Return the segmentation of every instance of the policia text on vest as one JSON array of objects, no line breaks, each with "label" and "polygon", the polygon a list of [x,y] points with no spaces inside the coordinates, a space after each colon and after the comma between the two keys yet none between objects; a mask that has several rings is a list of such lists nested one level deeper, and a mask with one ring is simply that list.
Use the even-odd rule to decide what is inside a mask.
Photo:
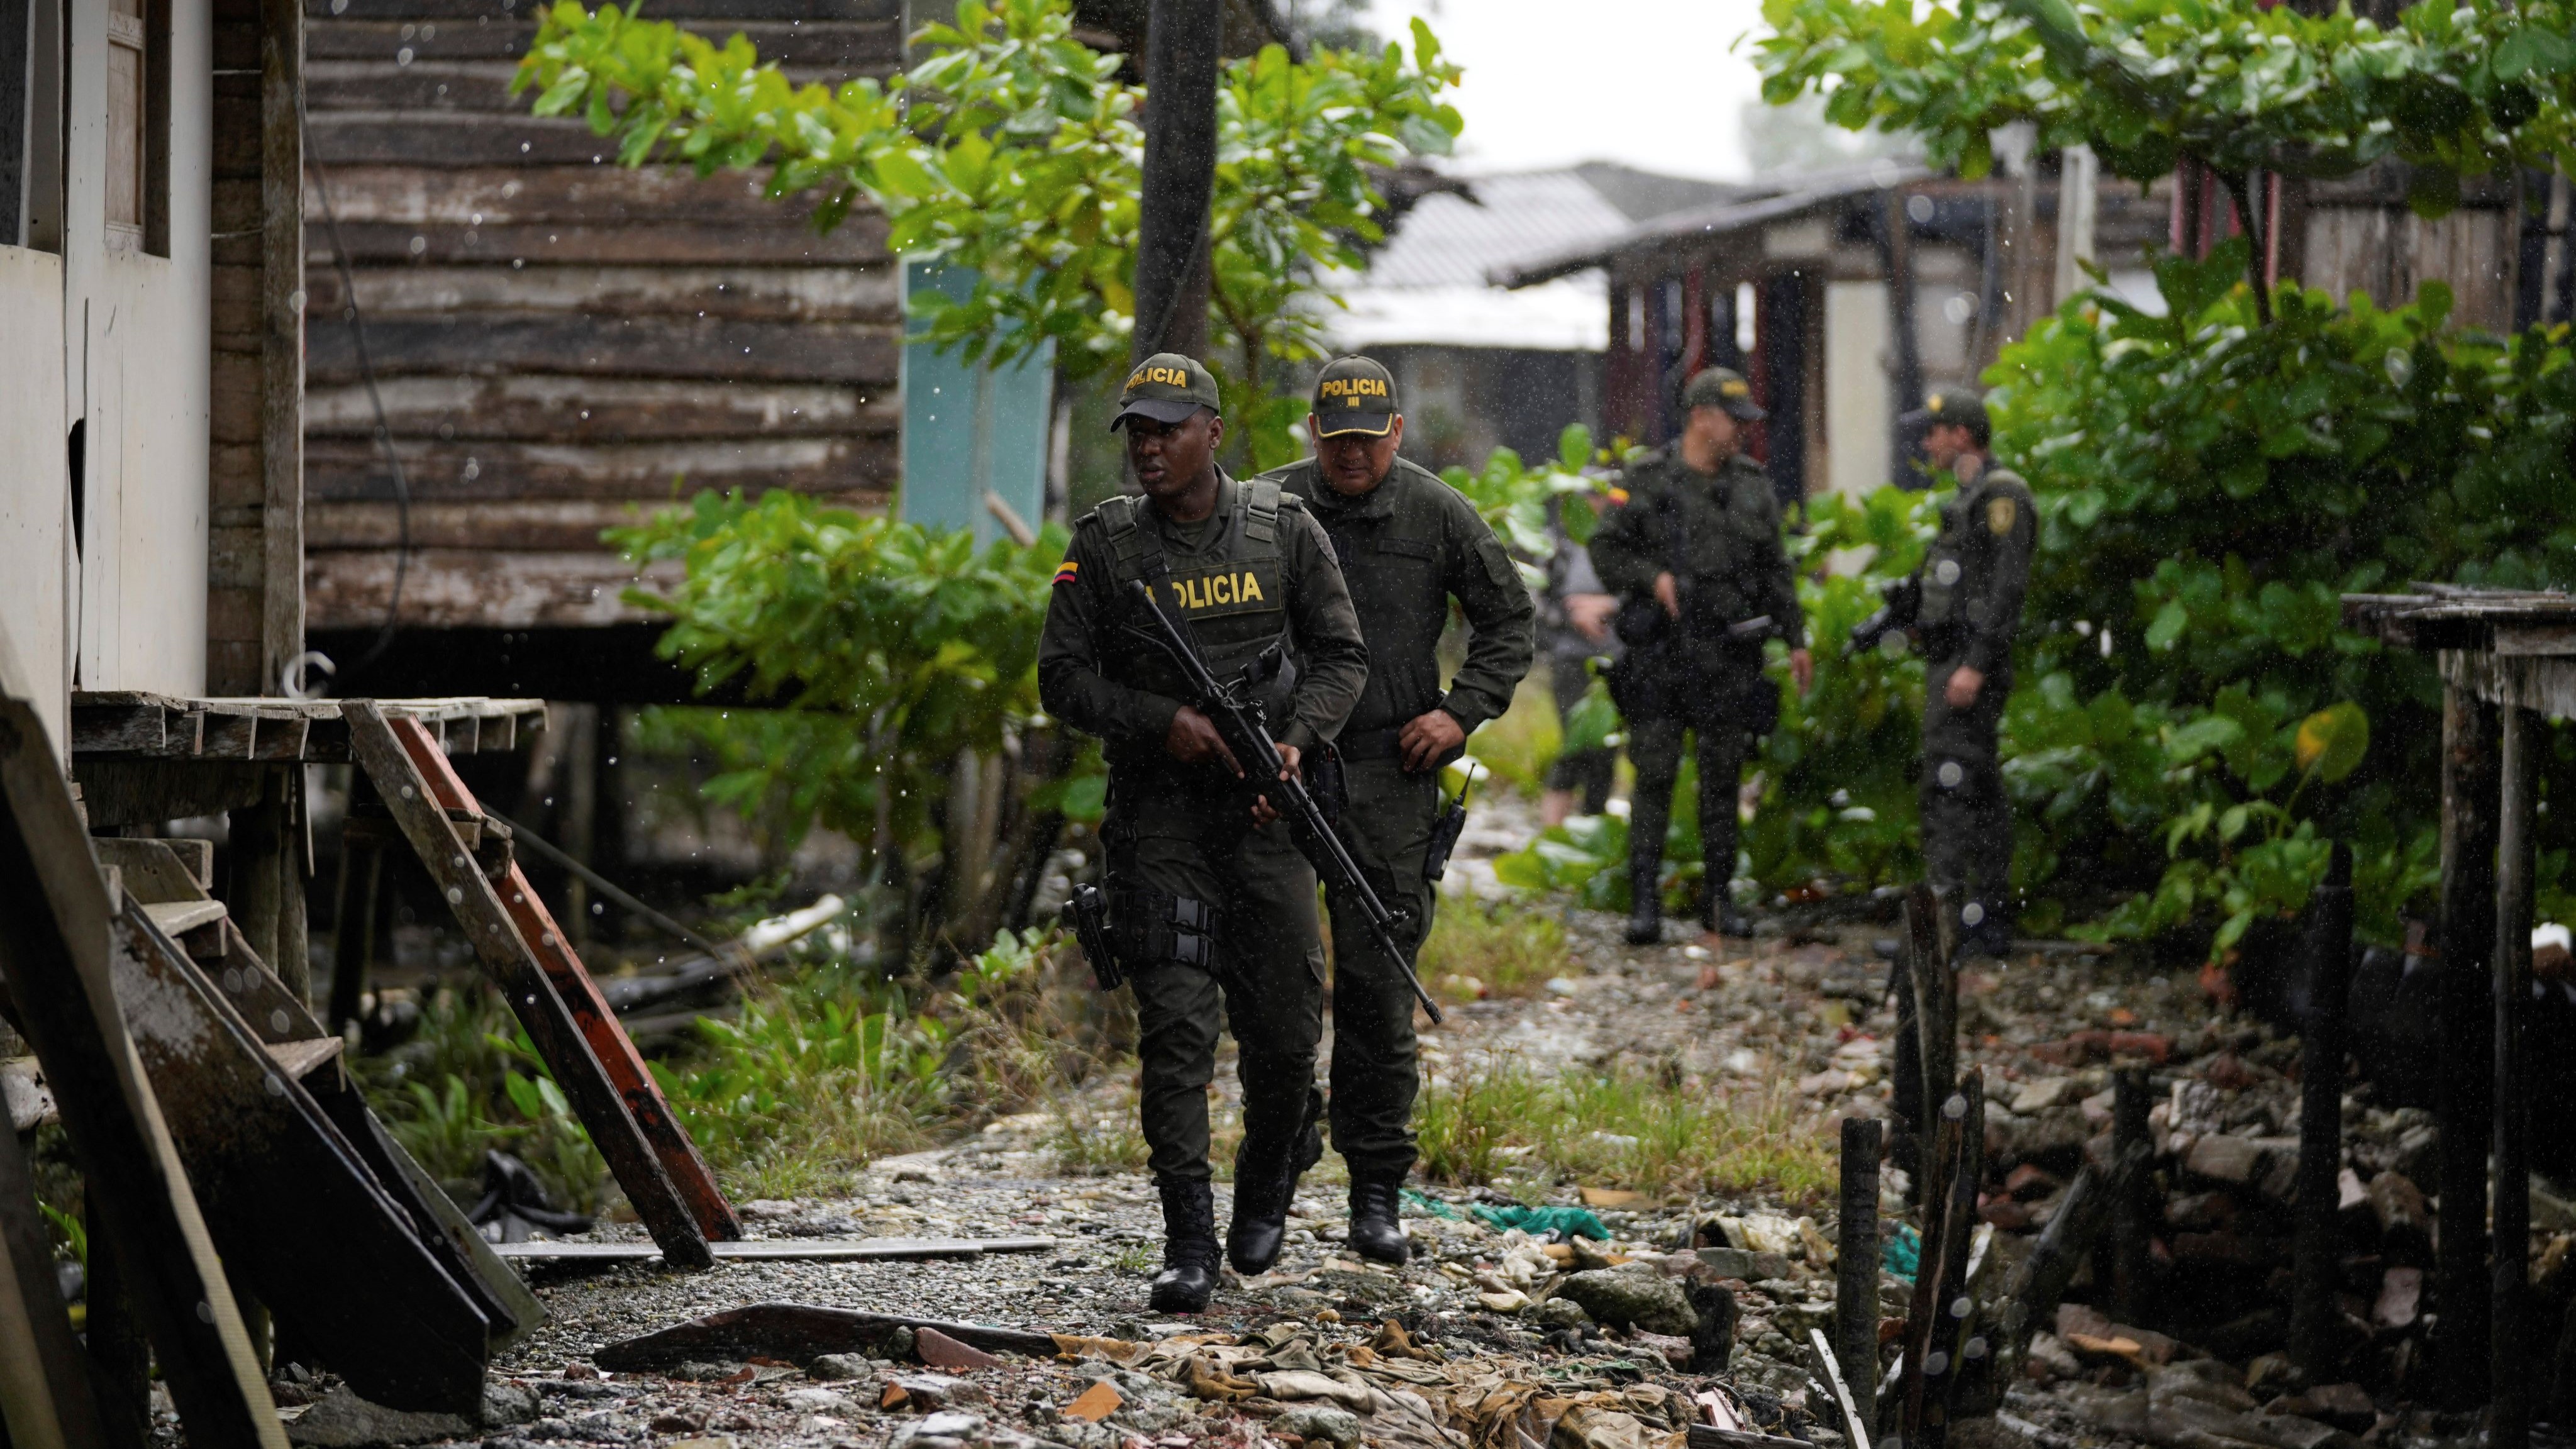
[{"label": "policia text on vest", "polygon": [[1230,1027],[1238,1044],[1246,1134],[1235,1158],[1237,1266],[1286,1210],[1278,1190],[1319,1153],[1315,1072],[1324,978],[1314,872],[1258,793],[1266,782],[1248,778],[1169,655],[1133,629],[1128,590],[1157,561],[1189,592],[1163,595],[1182,610],[1210,672],[1229,681],[1274,648],[1295,666],[1267,682],[1262,705],[1284,767],[1293,770],[1341,728],[1368,679],[1367,649],[1328,541],[1304,506],[1269,484],[1231,479],[1213,461],[1223,434],[1214,382],[1193,359],[1163,353],[1131,374],[1117,418],[1142,498],[1112,498],[1080,521],[1052,592],[1039,657],[1040,697],[1050,714],[1103,740],[1111,779],[1103,836],[1112,933],[1138,1007],[1142,1123],[1166,1221],[1165,1267],[1151,1288],[1157,1311],[1196,1311],[1209,1301],[1218,1261],[1209,1162],[1208,1094],[1220,1028]]}]

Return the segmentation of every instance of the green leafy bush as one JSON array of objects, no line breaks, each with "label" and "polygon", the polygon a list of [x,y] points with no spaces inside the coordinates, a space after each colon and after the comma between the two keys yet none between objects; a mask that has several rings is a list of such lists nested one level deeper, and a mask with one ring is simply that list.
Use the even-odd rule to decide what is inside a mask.
[{"label": "green leafy bush", "polygon": [[[2439,693],[2428,659],[2341,628],[2338,596],[2431,580],[2529,585],[2576,577],[2576,499],[2566,471],[2576,383],[2562,335],[2535,332],[2508,340],[2444,333],[2449,294],[2429,283],[2415,305],[2391,311],[2285,285],[2268,327],[2257,318],[2237,241],[2203,264],[2167,258],[2157,271],[2170,310],[2158,318],[2097,294],[2077,298],[2008,349],[1992,372],[1998,453],[2025,471],[2040,499],[2041,536],[2025,623],[2024,684],[2006,715],[2006,778],[2019,812],[2018,873],[2026,889],[2046,890],[2077,862],[2088,886],[2146,893],[2106,923],[2118,935],[2214,925],[2212,951],[2223,954],[2255,918],[2296,910],[2322,872],[2328,840],[2354,845],[2364,933],[2393,939],[2399,910],[2431,882]],[[2297,739],[2318,717],[2333,720],[2334,753],[2303,760]]]}]

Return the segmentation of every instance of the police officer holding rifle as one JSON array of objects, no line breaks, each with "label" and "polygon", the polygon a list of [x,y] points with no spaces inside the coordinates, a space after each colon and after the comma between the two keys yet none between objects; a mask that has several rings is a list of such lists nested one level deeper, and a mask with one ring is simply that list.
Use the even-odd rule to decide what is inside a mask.
[{"label": "police officer holding rifle", "polygon": [[[1398,456],[1404,428],[1392,373],[1371,358],[1346,355],[1320,370],[1307,423],[1313,457],[1265,475],[1322,523],[1341,561],[1370,656],[1369,681],[1337,740],[1351,798],[1367,805],[1342,817],[1342,836],[1375,894],[1404,917],[1393,939],[1371,928],[1372,915],[1352,888],[1326,877],[1334,962],[1330,1118],[1333,1141],[1350,1169],[1348,1246],[1364,1257],[1401,1264],[1409,1254],[1399,1221],[1400,1189],[1417,1156],[1410,1116],[1419,1087],[1413,1010],[1421,990],[1408,965],[1432,923],[1438,880],[1465,819],[1464,790],[1444,801],[1439,770],[1462,753],[1469,733],[1506,710],[1532,661],[1534,604],[1503,546],[1466,498],[1436,475]],[[1455,598],[1471,631],[1464,661],[1444,691],[1436,650]]]},{"label": "police officer holding rifle", "polygon": [[1917,573],[1887,590],[1887,605],[1851,633],[1854,648],[1876,647],[1886,635],[1905,630],[1920,639],[1927,665],[1920,808],[1927,877],[1954,913],[1961,955],[2004,956],[2011,945],[2013,913],[2009,896],[2012,828],[1998,752],[1999,722],[2012,688],[2012,645],[2019,626],[2037,529],[2033,497],[2024,479],[1990,462],[1990,420],[1981,394],[1967,388],[1943,388],[1899,422],[1923,430],[1923,453],[1930,470],[1955,477],[1958,489],[1942,510],[1942,526]]},{"label": "police officer holding rifle", "polygon": [[[1135,989],[1140,1031],[1142,1125],[1165,1219],[1164,1267],[1151,1286],[1157,1311],[1200,1311],[1210,1300],[1217,1269],[1207,1103],[1222,1009],[1239,1045],[1245,1136],[1236,1156],[1234,1242],[1238,1262],[1274,1257],[1297,1174],[1319,1154],[1314,1079],[1324,978],[1314,871],[1304,853],[1301,768],[1341,727],[1368,679],[1368,653],[1330,542],[1304,505],[1269,481],[1232,479],[1214,461],[1224,431],[1215,381],[1196,360],[1166,352],[1132,369],[1116,417],[1142,497],[1110,498],[1080,521],[1053,588],[1038,660],[1042,701],[1055,717],[1104,739],[1110,770],[1106,898],[1076,901],[1087,950],[1107,987],[1122,970]],[[1246,735],[1241,710],[1225,720],[1227,702],[1253,705],[1268,747]]]}]

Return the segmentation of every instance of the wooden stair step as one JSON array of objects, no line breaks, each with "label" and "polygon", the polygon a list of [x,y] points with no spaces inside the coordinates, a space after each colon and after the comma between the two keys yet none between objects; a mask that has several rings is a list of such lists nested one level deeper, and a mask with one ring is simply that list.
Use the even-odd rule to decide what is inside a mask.
[{"label": "wooden stair step", "polygon": [[345,1044],[340,1036],[324,1036],[305,1040],[266,1043],[264,1048],[267,1054],[289,1078],[301,1081],[342,1054]]},{"label": "wooden stair step", "polygon": [[142,905],[142,910],[160,931],[177,943],[193,960],[216,961],[223,959],[228,949],[227,933],[228,911],[224,902],[209,899],[167,901]]}]

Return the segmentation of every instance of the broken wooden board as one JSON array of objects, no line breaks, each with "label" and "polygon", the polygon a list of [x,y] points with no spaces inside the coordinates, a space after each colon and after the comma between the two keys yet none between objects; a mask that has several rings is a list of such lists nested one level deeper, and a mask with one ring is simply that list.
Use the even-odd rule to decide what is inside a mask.
[{"label": "broken wooden board", "polygon": [[129,906],[117,919],[116,992],[134,1031],[136,1048],[166,1111],[170,1129],[228,1268],[360,1395],[391,1408],[479,1413],[491,1323],[421,1240],[408,1213],[295,1077],[278,1068],[268,1048],[140,906]]},{"label": "broken wooden board", "polygon": [[1054,1335],[1042,1332],[783,1302],[765,1302],[694,1319],[642,1336],[605,1345],[591,1356],[598,1366],[616,1372],[667,1367],[692,1360],[765,1356],[801,1363],[825,1354],[858,1352],[884,1358],[896,1330],[932,1328],[960,1342],[989,1351],[1052,1358],[1059,1349]]},{"label": "broken wooden board", "polygon": [[[162,760],[209,764],[225,762],[344,763],[350,759],[347,728],[336,700],[226,697],[182,698],[141,691],[75,691],[71,698],[72,755],[79,762]],[[526,735],[545,728],[545,705],[541,700],[456,697],[381,701],[388,715],[419,721],[445,754],[514,750]]]},{"label": "broken wooden board", "polygon": [[485,969],[495,980],[645,1226],[672,1266],[694,1269],[712,1266],[706,1236],[534,952],[520,935],[494,884],[475,862],[427,780],[377,702],[363,699],[343,702],[354,756],[446,900]]},{"label": "broken wooden board", "polygon": [[13,924],[0,935],[0,972],[14,984],[16,1023],[36,1050],[91,1193],[99,1229],[119,1261],[191,1444],[198,1449],[287,1449],[275,1406],[153,1091],[128,1035],[111,983],[111,901],[42,720],[23,699],[0,697],[0,914]]},{"label": "broken wooden board", "polygon": [[[1058,1240],[1044,1236],[991,1239],[879,1238],[761,1240],[711,1243],[710,1248],[717,1261],[850,1261],[970,1258],[989,1253],[1045,1251],[1056,1246]],[[490,1245],[494,1253],[507,1261],[647,1262],[660,1256],[659,1248],[647,1242],[569,1242],[552,1239]]]}]

